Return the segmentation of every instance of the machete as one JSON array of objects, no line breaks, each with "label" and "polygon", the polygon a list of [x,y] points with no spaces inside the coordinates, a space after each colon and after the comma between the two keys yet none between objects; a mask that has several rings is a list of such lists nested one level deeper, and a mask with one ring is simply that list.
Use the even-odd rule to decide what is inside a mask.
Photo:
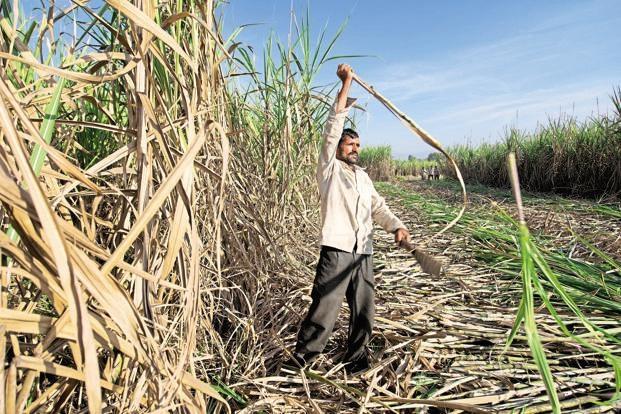
[{"label": "machete", "polygon": [[436,276],[440,276],[442,269],[442,265],[440,261],[434,257],[430,255],[425,251],[421,248],[407,241],[403,240],[399,244],[400,247],[405,249],[412,253],[421,266],[422,270],[426,273]]}]

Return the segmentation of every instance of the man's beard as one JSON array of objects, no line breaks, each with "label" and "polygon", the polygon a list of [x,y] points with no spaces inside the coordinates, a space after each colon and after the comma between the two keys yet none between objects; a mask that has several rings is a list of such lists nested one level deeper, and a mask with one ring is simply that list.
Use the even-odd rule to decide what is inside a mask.
[{"label": "man's beard", "polygon": [[339,157],[336,157],[341,160],[350,165],[358,165],[360,160],[359,158],[359,154],[357,153],[351,153],[347,156],[343,156],[341,153]]}]

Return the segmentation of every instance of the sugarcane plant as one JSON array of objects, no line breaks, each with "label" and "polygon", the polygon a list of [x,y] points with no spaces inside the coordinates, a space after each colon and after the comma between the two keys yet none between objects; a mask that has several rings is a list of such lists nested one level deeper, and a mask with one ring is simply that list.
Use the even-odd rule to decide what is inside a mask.
[{"label": "sugarcane plant", "polygon": [[544,278],[552,288],[552,292],[578,317],[583,326],[597,339],[604,338],[617,344],[621,342],[616,336],[601,328],[587,318],[564,288],[531,238],[524,214],[516,162],[515,153],[510,153],[508,157],[508,170],[517,210],[518,222],[519,253],[521,260],[522,295],[513,327],[506,342],[505,349],[512,343],[523,321],[529,347],[542,378],[554,413],[561,413],[561,405],[555,388],[554,377],[549,365],[543,345],[539,336],[535,315],[535,306],[534,295],[535,291],[564,334],[585,348],[602,355],[613,368],[615,373],[616,386],[615,393],[608,403],[612,404],[621,398],[621,358],[613,353],[608,347],[596,344],[572,333],[558,313],[557,308],[550,300],[549,294],[540,278]]}]

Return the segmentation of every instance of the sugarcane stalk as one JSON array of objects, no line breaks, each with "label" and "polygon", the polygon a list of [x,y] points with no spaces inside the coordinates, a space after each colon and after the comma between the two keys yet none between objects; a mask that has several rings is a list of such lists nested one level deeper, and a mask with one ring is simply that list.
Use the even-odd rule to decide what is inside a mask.
[{"label": "sugarcane stalk", "polygon": [[[456,217],[441,230],[426,240],[430,240],[445,232],[456,224],[462,216],[466,208],[468,200],[464,181],[461,173],[455,161],[442,146],[439,141],[432,136],[421,127],[413,120],[400,110],[389,100],[371,86],[361,79],[355,72],[352,79],[381,103],[407,127],[411,131],[417,135],[425,142],[440,152],[445,156],[455,172],[461,186],[463,198],[463,205]],[[427,244],[424,241],[422,245]]]}]

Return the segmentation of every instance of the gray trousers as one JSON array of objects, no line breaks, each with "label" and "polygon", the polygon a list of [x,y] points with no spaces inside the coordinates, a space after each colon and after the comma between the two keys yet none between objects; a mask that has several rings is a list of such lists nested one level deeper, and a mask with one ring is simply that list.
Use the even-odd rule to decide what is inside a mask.
[{"label": "gray trousers", "polygon": [[299,331],[296,352],[305,356],[307,360],[312,358],[322,352],[331,334],[343,300],[343,296],[346,296],[350,311],[348,348],[343,361],[354,361],[367,358],[365,345],[370,341],[374,317],[374,282],[372,256],[346,252],[330,247],[322,246],[311,295],[312,303]]}]

